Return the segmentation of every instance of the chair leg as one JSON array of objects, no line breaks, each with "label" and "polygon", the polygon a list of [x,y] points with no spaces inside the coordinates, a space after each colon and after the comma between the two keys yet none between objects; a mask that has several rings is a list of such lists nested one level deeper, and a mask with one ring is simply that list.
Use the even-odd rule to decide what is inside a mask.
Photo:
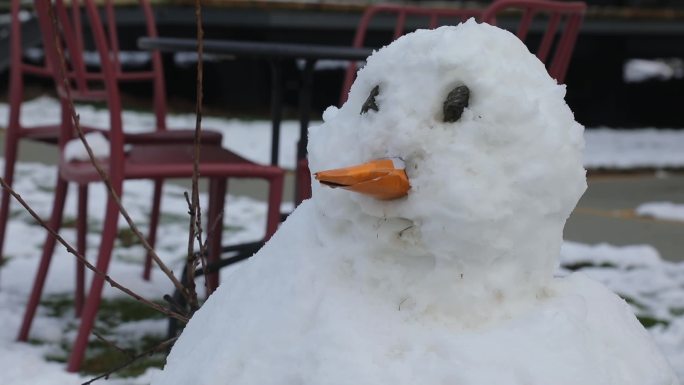
[{"label": "chair leg", "polygon": [[[223,222],[222,215],[224,208],[227,183],[226,179],[212,178],[210,181],[209,204],[206,230],[207,234],[211,234],[208,246],[208,263],[216,262],[220,260],[223,226]],[[219,271],[206,275],[207,289],[207,297],[219,286]]]},{"label": "chair leg", "polygon": [[[15,132],[18,127],[14,129],[8,128],[6,137],[5,148],[4,180],[7,185],[12,186],[15,166],[16,163],[19,137]],[[8,190],[2,188],[2,193],[0,205],[0,265],[4,259],[4,243],[9,215],[10,207],[10,195]]]},{"label": "chair leg", "polygon": [[[67,369],[70,372],[75,372],[79,369],[84,358],[90,334],[93,327],[99,306],[101,302],[101,296],[104,284],[104,276],[99,274],[94,274],[90,290],[88,293],[81,317],[80,327],[68,362]],[[119,214],[118,207],[112,197],[108,199],[100,247],[97,260],[96,267],[99,272],[103,274],[107,274],[107,272],[117,232],[117,225]]]},{"label": "chair leg", "polygon": [[[85,257],[87,248],[86,237],[87,239],[88,203],[88,184],[79,185],[78,194],[77,227],[77,251]],[[84,301],[85,283],[85,264],[77,258],[76,261],[76,279],[74,303],[75,307],[75,316],[80,317],[82,310]]]},{"label": "chair leg", "polygon": [[[163,185],[163,180],[159,179],[154,181],[154,187],[152,207],[150,218],[148,240],[149,245],[153,248],[155,247],[158,223],[159,223],[160,211],[160,207]],[[145,260],[143,275],[143,280],[149,281],[151,277],[152,261],[152,254],[147,253]]]},{"label": "chair leg", "polygon": [[[32,322],[41,297],[50,264],[55,246],[56,240],[52,235],[48,234],[44,245],[40,263],[33,285],[32,291],[30,295],[24,315],[22,323],[17,339],[20,341],[27,341]],[[52,213],[48,226],[58,233],[61,225],[65,199],[66,199],[68,183],[59,177],[56,187]]]},{"label": "chair leg", "polygon": [[269,187],[268,210],[267,214],[266,233],[265,240],[268,240],[276,231],[280,222],[280,207],[282,200],[284,180],[284,175],[280,174],[270,180]]}]

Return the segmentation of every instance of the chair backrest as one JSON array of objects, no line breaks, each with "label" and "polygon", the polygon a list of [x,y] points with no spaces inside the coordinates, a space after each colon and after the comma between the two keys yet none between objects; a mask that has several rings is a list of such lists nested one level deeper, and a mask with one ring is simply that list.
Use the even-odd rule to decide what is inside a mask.
[{"label": "chair backrest", "polygon": [[[368,46],[368,31],[374,27],[381,29],[390,29],[394,32],[381,44],[386,44],[409,32],[413,31],[419,28],[427,28],[432,29],[442,25],[457,24],[473,17],[477,19],[481,16],[482,11],[478,9],[446,8],[432,8],[391,4],[381,4],[368,7],[362,15],[355,34],[353,46],[358,47]],[[340,99],[340,105],[346,102],[350,88],[355,78],[357,67],[356,62],[352,62],[347,66]]]},{"label": "chair backrest", "polygon": [[23,57],[22,30],[22,15],[21,0],[11,0],[10,9],[11,20],[10,23],[10,62],[9,73],[10,73],[8,98],[10,105],[9,121],[7,125],[7,130],[21,130],[20,113],[20,107],[23,100],[23,78],[25,74],[48,78],[52,77],[52,72],[46,60],[41,64],[32,64],[24,62]]},{"label": "chair backrest", "polygon": [[[564,2],[548,0],[496,0],[485,10],[482,16],[482,21],[494,25],[505,26],[504,20],[512,20],[507,16],[514,16],[518,19],[516,34],[521,41],[526,41],[530,32],[540,31],[542,36],[535,52],[537,57],[546,64],[549,74],[560,83],[564,82],[565,77],[586,8],[586,4],[582,2]],[[496,16],[500,16],[498,21]]]},{"label": "chair backrest", "polygon": [[[68,106],[71,101],[103,101],[109,110],[110,174],[114,179],[121,174],[123,162],[123,138],[121,114],[121,103],[118,84],[117,71],[118,65],[110,46],[112,42],[102,22],[99,11],[93,0],[71,0],[69,5],[65,4],[65,0],[34,0],[35,8],[38,16],[46,59],[52,71],[58,96],[63,107]],[[100,63],[96,69],[87,68],[83,58],[84,39],[91,39],[98,53]],[[74,129],[70,122],[69,116],[63,116],[63,122],[58,145],[63,149],[67,141],[74,137]],[[84,7],[85,17],[89,22],[91,34],[84,36],[82,26],[81,3]],[[63,108],[63,114],[69,114],[69,108]]]},{"label": "chair backrest", "polygon": [[[111,52],[110,56],[116,77],[120,82],[151,82],[153,89],[153,108],[155,115],[157,130],[166,130],[166,115],[167,111],[163,67],[161,55],[158,51],[151,52],[150,67],[143,70],[126,68],[121,62],[122,53],[119,48],[116,14],[113,0],[104,0],[97,3],[103,5],[99,7],[100,13],[104,18],[106,37]],[[21,35],[21,22],[19,16],[21,0],[12,0],[11,52],[12,84],[16,84],[17,91],[12,94],[23,95],[22,88],[24,74],[52,77],[53,73],[50,62],[47,57],[42,66],[23,62],[23,57]],[[70,28],[64,32],[72,39],[73,49],[82,52],[86,51],[86,42],[91,41],[84,34],[92,19],[88,17],[83,17],[84,7],[84,0],[75,0],[59,6],[66,8],[66,13],[70,15]],[[77,84],[83,85],[83,82],[96,81],[103,75],[101,70],[90,70],[81,56],[70,61],[73,66],[66,75]],[[145,22],[146,36],[157,37],[157,31],[153,11],[149,0],[139,0],[139,8]],[[95,99],[96,95],[92,94],[90,99]]]}]

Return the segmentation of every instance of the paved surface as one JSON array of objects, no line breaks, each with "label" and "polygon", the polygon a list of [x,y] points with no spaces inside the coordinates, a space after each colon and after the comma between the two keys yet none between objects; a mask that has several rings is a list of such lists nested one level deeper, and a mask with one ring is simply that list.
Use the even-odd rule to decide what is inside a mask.
[{"label": "paved surface", "polygon": [[604,242],[616,245],[651,244],[656,247],[663,257],[669,260],[678,261],[684,260],[684,222],[637,217],[632,211],[641,204],[648,202],[665,201],[684,204],[684,174],[658,173],[656,174],[645,174],[593,176],[589,178],[589,186],[567,223],[564,234],[566,239],[591,244]]},{"label": "paved surface", "polygon": [[[589,177],[589,187],[568,221],[564,234],[566,239],[589,244],[606,243],[618,245],[650,244],[657,248],[664,258],[674,261],[684,261],[684,222],[651,219],[635,216],[633,210],[644,202],[666,201],[684,204],[684,173],[660,173],[597,175]],[[58,156],[54,147],[24,141],[20,148],[20,160],[50,163]],[[230,183],[230,193],[240,195],[248,195],[262,200],[266,198],[265,185],[258,181],[238,181]],[[292,199],[292,173],[289,173],[285,198]],[[4,137],[4,132],[0,130],[0,143]]]}]

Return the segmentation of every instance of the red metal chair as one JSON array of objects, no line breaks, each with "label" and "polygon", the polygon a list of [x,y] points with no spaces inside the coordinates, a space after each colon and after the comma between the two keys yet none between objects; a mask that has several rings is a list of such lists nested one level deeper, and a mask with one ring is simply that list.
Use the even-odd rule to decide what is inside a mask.
[{"label": "red metal chair", "polygon": [[527,41],[530,30],[538,28],[541,33],[541,39],[535,55],[546,64],[549,74],[560,83],[564,82],[565,77],[586,8],[586,4],[582,2],[565,2],[546,0],[497,0],[486,9],[482,16],[482,21],[497,26],[497,16],[501,16],[499,22],[512,19],[505,16],[514,16],[518,19],[516,35],[523,41]]},{"label": "red metal chair", "polygon": [[[456,8],[432,8],[391,4],[381,4],[368,7],[363,14],[357,27],[353,43],[354,48],[368,46],[367,36],[369,29],[376,27],[380,28],[390,26],[393,30],[392,37],[382,43],[386,44],[409,32],[419,28],[426,28],[433,29],[442,25],[457,24],[473,17],[477,19],[481,16],[482,11],[478,9]],[[356,62],[351,62],[346,70],[339,104],[342,105],[347,99],[348,93],[355,78],[357,70]]]},{"label": "red metal chair", "polygon": [[[5,140],[5,150],[4,179],[11,186],[13,182],[14,171],[18,154],[19,141],[24,139],[57,144],[61,124],[34,127],[26,127],[21,124],[20,116],[24,93],[24,80],[25,76],[52,78],[53,74],[49,61],[45,60],[42,64],[27,63],[23,60],[22,31],[20,14],[21,0],[11,0],[10,66],[9,107],[9,118]],[[116,33],[110,33],[110,40],[115,52],[114,59],[115,70],[117,79],[122,82],[150,82],[153,87],[153,104],[156,121],[156,131],[148,133],[125,134],[125,142],[130,143],[159,142],[157,143],[191,143],[194,136],[194,130],[167,130],[165,118],[167,113],[163,69],[159,52],[152,53],[150,69],[132,71],[125,68],[119,60],[119,46]],[[162,187],[162,181],[155,181],[149,229],[149,243],[154,246],[156,236]],[[8,191],[3,189],[0,201],[0,260],[2,255],[11,199]],[[158,36],[151,6],[147,0],[139,0],[146,24],[147,34],[151,36]],[[111,0],[106,0],[105,11],[110,32],[114,31],[116,24],[115,12]],[[221,145],[222,138],[220,132],[204,131],[202,139],[205,144]],[[80,18],[74,27],[74,43],[83,49],[85,43]],[[79,191],[79,208],[84,210],[87,206],[87,188],[84,184]],[[97,80],[102,74],[98,72],[88,72],[83,75],[84,81]],[[151,267],[151,257],[147,255],[143,277],[149,280]],[[71,9],[73,15],[82,12],[77,6]],[[78,218],[86,218],[86,212],[79,212]],[[78,244],[86,241],[84,236],[79,238]],[[77,286],[77,293],[81,291],[82,281]],[[90,127],[84,127],[84,131],[95,131]],[[70,73],[70,78],[76,74]],[[102,131],[106,136],[108,131]],[[85,243],[81,245],[85,250]]]},{"label": "red metal chair", "polygon": [[[370,5],[363,13],[356,30],[352,47],[371,47],[389,43],[401,36],[418,28],[428,28],[432,29],[442,25],[457,24],[472,17],[479,18],[482,11],[478,9],[450,8],[437,8],[391,4]],[[297,166],[297,187],[298,196],[296,200],[297,204],[311,196],[311,177],[307,159],[299,159]],[[357,72],[357,62],[350,62],[346,70],[339,102],[340,106],[346,102],[348,94]],[[375,28],[382,30],[392,30],[391,34],[387,34],[386,39],[369,44],[368,37],[368,31]]]},{"label": "red metal chair", "polygon": [[[160,144],[147,142],[135,144],[125,152],[121,115],[121,102],[115,61],[111,60],[112,41],[102,23],[98,9],[93,0],[82,1],[92,30],[92,38],[97,49],[101,63],[97,85],[92,81],[85,81],[84,67],[80,63],[81,51],[73,36],[79,17],[69,14],[69,10],[62,0],[55,1],[35,0],[46,54],[52,68],[60,68],[56,39],[64,50],[71,75],[68,86],[55,74],[57,93],[65,107],[68,103],[68,91],[75,100],[103,100],[110,110],[110,157],[101,162],[108,174],[115,192],[121,196],[123,180],[136,179],[162,180],[168,178],[192,177],[193,171],[193,146],[185,144]],[[277,167],[254,164],[219,146],[203,146],[199,167],[200,176],[210,179],[210,198],[208,223],[214,223],[224,203],[227,178],[257,178],[266,180],[269,184],[269,205],[267,217],[266,239],[274,233],[279,223],[284,171]],[[90,162],[68,161],[62,155],[58,164],[59,174],[54,205],[49,225],[59,231],[68,182],[74,182],[83,185],[100,180],[100,176]],[[94,276],[81,316],[81,322],[67,367],[68,371],[77,371],[82,362],[101,299],[104,281],[100,276]],[[48,235],[18,339],[23,341],[27,340],[32,320],[39,302],[56,240]],[[107,202],[99,251],[95,265],[101,272],[107,272],[116,235],[119,212],[115,200],[110,196]],[[63,123],[60,132],[58,147],[62,150],[69,139],[75,138],[73,125]],[[209,257],[210,261],[218,260],[221,241],[221,231],[216,231],[210,244]],[[55,32],[50,15],[51,7],[59,21],[59,32]],[[218,276],[207,277],[210,291],[218,285]],[[66,117],[61,121],[69,122]]]}]

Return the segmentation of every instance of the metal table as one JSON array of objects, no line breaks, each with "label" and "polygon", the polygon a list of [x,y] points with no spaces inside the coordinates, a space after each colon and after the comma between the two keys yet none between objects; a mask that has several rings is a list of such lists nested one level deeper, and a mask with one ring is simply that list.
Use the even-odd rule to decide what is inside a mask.
[{"label": "metal table", "polygon": [[[271,148],[271,164],[278,166],[278,155],[280,131],[282,116],[282,61],[304,60],[305,64],[302,73],[302,83],[299,94],[300,130],[300,138],[297,150],[297,167],[301,167],[299,160],[306,159],[307,133],[313,83],[313,72],[316,61],[324,59],[358,61],[366,59],[374,50],[367,48],[355,48],[348,46],[341,46],[229,40],[204,40],[203,51],[205,53],[235,57],[261,59],[269,61],[272,72],[271,95],[272,139]],[[221,268],[251,257],[264,243],[260,241],[251,243],[221,247],[221,253],[228,256],[208,265],[205,269],[197,269],[197,275],[215,273]],[[197,52],[197,42],[195,38],[145,37],[138,39],[138,47],[145,50],[158,50],[164,52]],[[177,328],[175,320],[171,319],[169,325],[169,335],[175,335]],[[184,305],[182,296],[177,291],[173,297],[176,304]],[[295,203],[299,202],[298,180],[295,184]],[[182,274],[182,282],[187,280],[185,267]],[[296,174],[298,179],[301,170],[297,170]]]},{"label": "metal table", "polygon": [[[271,165],[278,165],[278,156],[280,128],[282,117],[282,71],[281,62],[289,60],[304,60],[305,64],[302,73],[302,84],[299,95],[300,125],[300,138],[297,150],[297,161],[306,158],[307,137],[313,80],[313,72],[316,61],[323,59],[357,61],[364,60],[374,51],[369,48],[356,48],[348,46],[332,46],[328,45],[228,40],[203,40],[203,52],[213,54],[247,58],[265,59],[269,62],[272,70],[271,101],[272,135]],[[197,52],[197,42],[194,38],[148,37],[138,38],[138,47],[147,50],[159,50],[163,52]],[[295,194],[295,203],[299,195],[297,190]]]}]

